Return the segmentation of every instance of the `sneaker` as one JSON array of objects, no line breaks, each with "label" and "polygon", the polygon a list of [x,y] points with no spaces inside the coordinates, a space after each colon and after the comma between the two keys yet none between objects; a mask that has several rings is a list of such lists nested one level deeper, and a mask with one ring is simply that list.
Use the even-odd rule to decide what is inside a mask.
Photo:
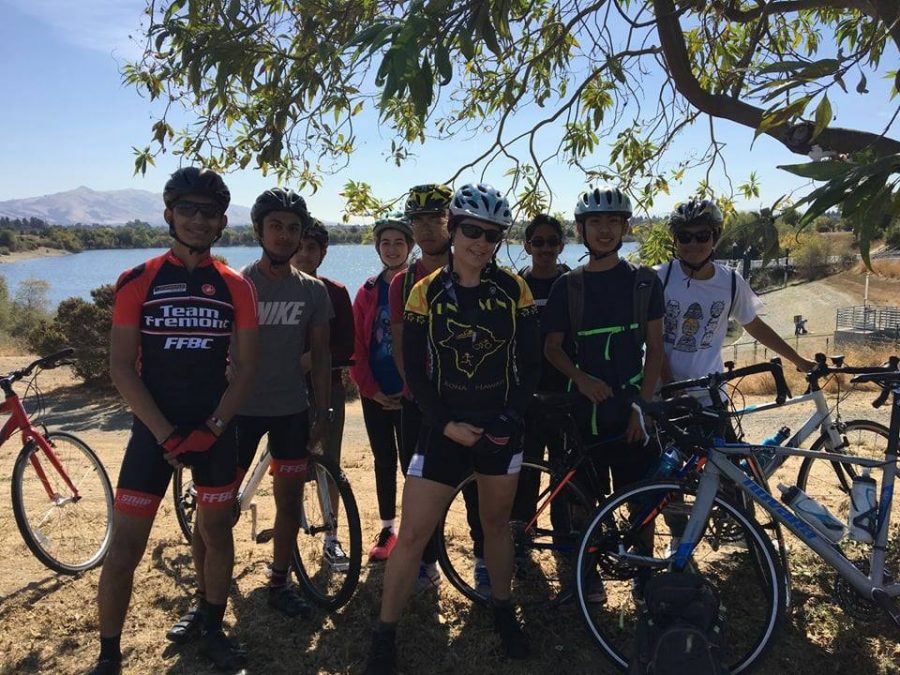
[{"label": "sneaker", "polygon": [[239,646],[227,637],[221,629],[205,632],[202,637],[199,649],[199,653],[209,659],[217,669],[225,671],[237,671],[243,669],[247,664],[246,652]]},{"label": "sneaker", "polygon": [[268,605],[289,618],[297,618],[295,617],[308,618],[312,613],[312,609],[310,605],[300,593],[296,586],[292,584],[287,584],[277,587],[268,587]]},{"label": "sneaker", "polygon": [[516,617],[514,608],[510,605],[504,606],[497,606],[493,606],[495,632],[499,634],[504,649],[505,657],[512,659],[526,659],[530,654],[529,640],[518,621]]},{"label": "sneaker", "polygon": [[185,614],[180,617],[176,623],[171,626],[165,637],[170,641],[180,645],[186,644],[199,636],[202,627],[203,615],[200,605],[193,605]]},{"label": "sneaker", "polygon": [[121,659],[105,658],[101,658],[90,672],[89,675],[119,675],[122,671],[122,663]]},{"label": "sneaker", "polygon": [[396,535],[391,528],[383,528],[380,532],[375,541],[368,554],[370,560],[383,561],[387,560],[396,544],[397,539]]},{"label": "sneaker", "polygon": [[482,559],[476,559],[473,572],[474,582],[474,588],[476,593],[486,598],[491,598],[491,586],[490,577],[486,565]]},{"label": "sneaker", "polygon": [[384,631],[374,631],[364,675],[395,675],[397,671],[396,659],[396,634],[394,630]]},{"label": "sneaker", "polygon": [[420,563],[419,572],[414,592],[419,593],[435,589],[441,584],[442,578],[436,564],[434,563],[428,564]]},{"label": "sneaker", "polygon": [[586,602],[593,604],[603,604],[606,600],[606,590],[602,579],[598,573],[594,572],[588,582],[585,597]]},{"label": "sneaker", "polygon": [[330,566],[332,570],[340,572],[346,572],[350,566],[350,559],[342,547],[341,543],[336,539],[326,540],[324,547],[323,556],[326,563]]}]

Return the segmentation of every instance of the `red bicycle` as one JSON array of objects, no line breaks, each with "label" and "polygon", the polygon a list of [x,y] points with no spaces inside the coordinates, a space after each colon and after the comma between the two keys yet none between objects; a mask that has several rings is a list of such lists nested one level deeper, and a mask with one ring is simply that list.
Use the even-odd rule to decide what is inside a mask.
[{"label": "red bicycle", "polygon": [[74,574],[96,567],[102,562],[110,543],[114,500],[112,487],[104,467],[94,451],[84,442],[70,433],[35,428],[12,385],[36,371],[50,369],[69,364],[75,350],[68,348],[37,360],[24,368],[0,377],[0,388],[5,396],[0,412],[11,415],[0,430],[0,447],[20,430],[23,445],[14,466],[11,482],[12,502],[16,523],[25,542],[34,555],[49,568],[61,573]]}]

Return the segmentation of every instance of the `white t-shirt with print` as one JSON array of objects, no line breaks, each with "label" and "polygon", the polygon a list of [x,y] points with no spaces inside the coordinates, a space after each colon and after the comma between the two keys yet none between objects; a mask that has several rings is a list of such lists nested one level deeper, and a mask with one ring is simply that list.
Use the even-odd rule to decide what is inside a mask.
[{"label": "white t-shirt with print", "polygon": [[[722,349],[726,335],[729,315],[743,325],[752,321],[762,307],[762,303],[743,278],[737,273],[733,306],[731,298],[732,270],[714,262],[715,272],[711,279],[701,280],[688,277],[677,260],[654,267],[665,286],[664,346],[674,380],[692,379],[723,370]],[[671,265],[671,270],[667,284],[665,278]]]}]

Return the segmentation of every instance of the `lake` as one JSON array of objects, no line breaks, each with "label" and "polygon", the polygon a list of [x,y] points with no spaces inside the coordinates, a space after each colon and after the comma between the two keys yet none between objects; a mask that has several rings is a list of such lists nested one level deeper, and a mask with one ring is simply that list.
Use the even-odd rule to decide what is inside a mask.
[{"label": "lake", "polygon": [[[94,250],[71,255],[53,256],[0,264],[0,273],[6,280],[12,297],[23,280],[34,278],[45,280],[50,284],[47,298],[50,305],[54,307],[62,300],[73,296],[89,299],[91,290],[107,283],[114,283],[121,272],[163,252],[166,249],[129,249],[125,250]],[[320,271],[322,275],[336,279],[347,286],[352,297],[367,278],[380,270],[380,263],[372,245],[350,244],[331,246]],[[259,258],[260,248],[254,247],[216,247],[212,250],[227,259],[229,265],[237,269]],[[515,269],[523,267],[529,262],[521,244],[503,245],[498,257],[500,264]],[[565,248],[561,260],[573,268],[586,250],[581,244],[573,242]],[[636,249],[637,243],[625,243],[622,250],[623,255]]]}]

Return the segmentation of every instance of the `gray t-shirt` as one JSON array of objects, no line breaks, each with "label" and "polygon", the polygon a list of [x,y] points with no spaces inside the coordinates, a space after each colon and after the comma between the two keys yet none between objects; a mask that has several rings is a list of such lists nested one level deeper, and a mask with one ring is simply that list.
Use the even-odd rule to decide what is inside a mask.
[{"label": "gray t-shirt", "polygon": [[240,411],[241,415],[258,416],[277,416],[293,414],[304,410],[309,406],[305,377],[301,365],[301,357],[306,349],[306,341],[310,328],[326,324],[334,314],[325,285],[319,280],[293,268],[290,278],[274,279],[264,276],[256,261],[242,269],[241,274],[252,281],[257,291],[259,315],[259,345],[258,368],[253,388]]}]

